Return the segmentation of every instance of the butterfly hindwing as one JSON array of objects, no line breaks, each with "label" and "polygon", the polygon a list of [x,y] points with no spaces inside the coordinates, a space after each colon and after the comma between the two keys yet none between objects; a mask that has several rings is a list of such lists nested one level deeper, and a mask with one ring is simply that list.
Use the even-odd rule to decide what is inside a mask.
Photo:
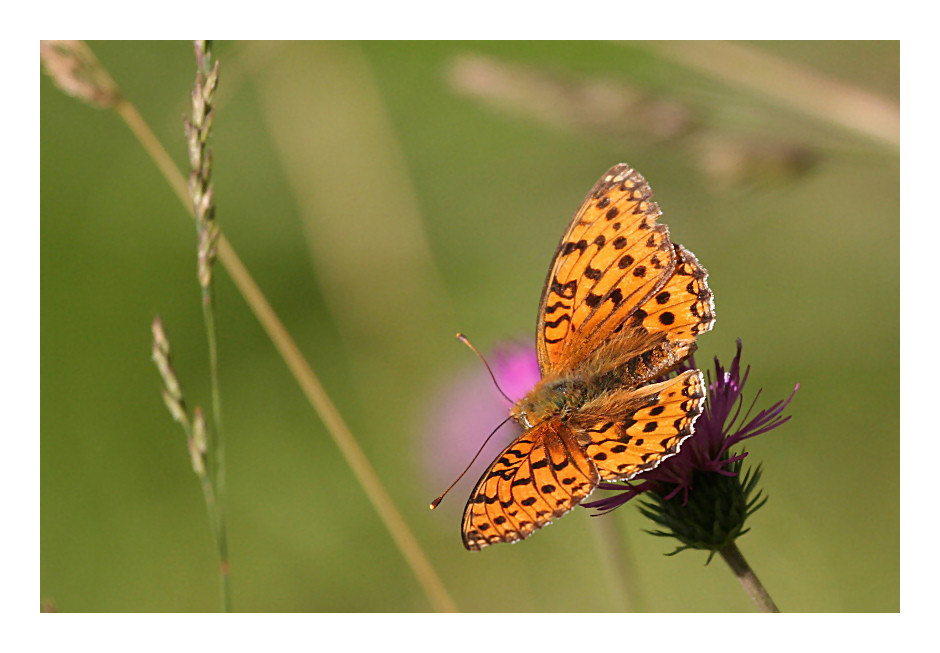
[{"label": "butterfly hindwing", "polygon": [[707,272],[692,253],[680,245],[674,245],[676,262],[673,273],[664,285],[645,303],[634,312],[631,324],[641,327],[651,333],[663,332],[670,342],[692,345],[697,335],[711,330],[715,322],[713,294],[707,283]]},{"label": "butterfly hindwing", "polygon": [[489,544],[518,541],[570,510],[591,493],[598,482],[597,472],[575,440],[570,430],[557,419],[536,425],[525,432],[505,449],[479,480],[465,508],[462,529],[465,548],[476,551]]},{"label": "butterfly hindwing", "polygon": [[691,435],[695,421],[704,408],[705,384],[702,373],[698,370],[689,370],[673,378],[636,389],[621,389],[606,394],[586,404],[570,421],[576,437],[597,469],[602,480],[626,480],[657,466],[666,458],[676,453],[684,439]]},{"label": "butterfly hindwing", "polygon": [[636,309],[654,295],[671,275],[676,264],[675,253],[666,226],[656,224],[660,211],[644,178],[626,164],[620,164],[610,169],[597,183],[575,215],[557,250],[544,287],[537,328],[537,349],[540,367],[544,373],[574,366],[619,330]]}]

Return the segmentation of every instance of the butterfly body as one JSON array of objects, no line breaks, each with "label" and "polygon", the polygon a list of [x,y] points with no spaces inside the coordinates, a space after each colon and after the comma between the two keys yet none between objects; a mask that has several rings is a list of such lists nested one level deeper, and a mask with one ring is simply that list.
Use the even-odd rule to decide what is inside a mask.
[{"label": "butterfly body", "polygon": [[572,220],[557,249],[547,277],[538,314],[536,346],[542,378],[533,389],[510,409],[510,416],[527,430],[503,451],[478,482],[465,508],[462,528],[465,547],[474,551],[493,543],[519,541],[579,504],[603,480],[627,480],[655,466],[678,451],[681,442],[692,434],[694,423],[703,408],[705,391],[703,375],[696,369],[662,380],[693,352],[697,335],[713,328],[714,308],[705,270],[688,250],[671,242],[667,227],[654,223],[660,212],[644,179],[630,167],[619,163],[597,182]]},{"label": "butterfly body", "polygon": [[556,418],[564,422],[589,402],[597,402],[610,393],[636,387],[652,378],[666,374],[681,361],[664,342],[658,347],[652,347],[639,354],[625,349],[607,348],[599,350],[580,364],[573,372],[562,374],[548,374],[539,381],[536,386],[511,408],[510,416],[524,428],[530,428],[543,421]]}]

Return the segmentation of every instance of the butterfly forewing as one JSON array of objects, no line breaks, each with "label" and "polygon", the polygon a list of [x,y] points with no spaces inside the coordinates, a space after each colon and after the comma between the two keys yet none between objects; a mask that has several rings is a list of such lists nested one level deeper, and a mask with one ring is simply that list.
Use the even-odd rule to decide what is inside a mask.
[{"label": "butterfly forewing", "polygon": [[650,200],[652,193],[644,178],[628,166],[619,164],[608,171],[587,196],[560,243],[545,283],[537,328],[537,352],[542,373],[573,367],[616,332],[638,307],[658,291],[675,268],[675,255],[666,226],[655,224],[660,213],[658,205]]},{"label": "butterfly forewing", "polygon": [[592,492],[598,481],[597,471],[575,439],[570,429],[556,419],[535,426],[524,433],[505,449],[479,480],[465,508],[462,528],[464,543],[468,550],[477,550],[490,544],[520,540],[573,508]]}]

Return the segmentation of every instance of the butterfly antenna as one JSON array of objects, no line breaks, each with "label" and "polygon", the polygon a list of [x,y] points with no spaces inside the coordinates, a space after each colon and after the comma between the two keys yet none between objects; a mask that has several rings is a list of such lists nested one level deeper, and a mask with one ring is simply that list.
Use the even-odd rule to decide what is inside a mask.
[{"label": "butterfly antenna", "polygon": [[500,423],[486,439],[481,446],[476,454],[465,469],[445,491],[433,501],[429,505],[429,509],[434,510],[440,503],[444,497],[469,470],[479,456],[483,449],[489,441],[504,424],[511,418],[509,416]]},{"label": "butterfly antenna", "polygon": [[492,370],[480,352],[476,349],[465,335],[460,333],[456,334],[457,338],[471,349],[483,363],[487,370],[495,386],[502,396],[511,404],[515,403],[500,387]]}]

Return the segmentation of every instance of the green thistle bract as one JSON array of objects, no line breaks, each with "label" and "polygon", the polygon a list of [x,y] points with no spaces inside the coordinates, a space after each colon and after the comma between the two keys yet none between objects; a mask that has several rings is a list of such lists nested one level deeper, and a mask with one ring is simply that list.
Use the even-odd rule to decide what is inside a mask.
[{"label": "green thistle bract", "polygon": [[710,550],[709,561],[713,555],[749,530],[744,526],[746,519],[764,504],[767,499],[757,487],[761,472],[760,466],[748,470],[741,474],[742,462],[738,460],[731,463],[728,469],[734,476],[705,472],[696,472],[693,480],[695,491],[689,493],[688,502],[674,498],[669,501],[655,492],[644,493],[639,511],[664,529],[647,531],[656,536],[677,538],[683,544],[668,555],[673,555],[688,548]]},{"label": "green thistle bract", "polygon": [[[727,370],[715,358],[714,379],[709,375],[709,386],[705,409],[695,424],[695,433],[684,442],[679,452],[654,469],[639,475],[628,483],[600,483],[599,489],[616,490],[618,494],[582,505],[605,513],[643,495],[640,511],[660,527],[651,534],[678,539],[682,543],[671,555],[690,548],[709,550],[714,554],[730,544],[747,531],[745,521],[767,501],[757,487],[761,473],[760,467],[742,471],[747,452],[731,453],[730,449],[743,440],[768,432],[789,420],[789,416],[782,415],[800,385],[797,385],[789,397],[750,417],[752,406],[742,415],[743,400],[742,392],[750,371],[749,366],[742,372],[740,364],[742,346],[739,339],[735,357]],[[677,372],[695,368],[695,361],[691,357]]]}]

